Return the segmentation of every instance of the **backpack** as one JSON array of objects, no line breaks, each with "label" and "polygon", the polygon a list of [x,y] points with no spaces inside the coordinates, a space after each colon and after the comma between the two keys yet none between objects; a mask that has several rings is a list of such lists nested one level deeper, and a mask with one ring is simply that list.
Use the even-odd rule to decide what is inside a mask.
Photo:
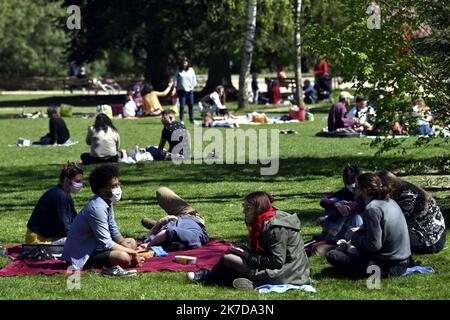
[{"label": "backpack", "polygon": [[110,105],[106,105],[107,104],[103,105],[98,105],[96,109],[96,115],[103,113],[107,115],[108,117],[112,119],[113,117],[112,107]]}]

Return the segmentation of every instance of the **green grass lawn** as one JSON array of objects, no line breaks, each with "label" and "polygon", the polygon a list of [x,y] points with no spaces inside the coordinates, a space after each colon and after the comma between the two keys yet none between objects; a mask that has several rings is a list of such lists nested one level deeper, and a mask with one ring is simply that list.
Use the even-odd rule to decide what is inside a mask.
[{"label": "green grass lawn", "polygon": [[[326,126],[326,112],[315,111],[315,121],[280,125],[242,126],[238,129],[295,129],[298,135],[279,135],[280,162],[278,174],[271,176],[260,176],[260,165],[231,165],[205,164],[175,165],[171,162],[163,162],[133,165],[120,165],[123,200],[115,206],[117,221],[124,235],[141,239],[146,230],[140,225],[140,219],[146,216],[156,218],[165,215],[155,202],[155,190],[161,186],[170,187],[205,215],[208,230],[211,237],[228,241],[246,241],[246,229],[243,222],[241,197],[250,192],[260,190],[274,194],[277,208],[299,214],[302,222],[302,233],[305,240],[321,230],[312,222],[321,214],[320,199],[342,186],[341,171],[346,163],[358,164],[366,172],[385,168],[405,173],[404,178],[431,191],[444,211],[448,223],[450,207],[449,145],[416,148],[412,140],[407,142],[407,154],[401,155],[391,152],[374,157],[376,150],[369,148],[370,140],[361,138],[337,139],[314,137],[315,132]],[[434,267],[437,273],[383,280],[380,290],[367,290],[365,279],[357,281],[333,278],[321,273],[329,266],[323,259],[315,257],[309,258],[317,294],[290,291],[284,294],[260,295],[254,292],[243,292],[216,286],[206,286],[190,283],[184,273],[165,272],[140,274],[136,277],[125,279],[113,279],[91,272],[81,275],[81,290],[67,290],[65,275],[46,276],[42,275],[4,278],[0,278],[0,299],[230,299],[300,299],[450,299],[450,252],[447,247],[440,254],[417,256],[423,263]],[[37,200],[45,190],[57,182],[61,164],[67,161],[78,161],[81,153],[89,150],[84,141],[87,127],[93,123],[93,119],[65,118],[73,139],[81,143],[70,147],[44,148],[27,148],[7,147],[21,137],[36,140],[48,132],[48,119],[19,119],[11,117],[23,109],[0,109],[0,241],[7,243],[22,243],[28,219]],[[136,143],[140,146],[159,143],[161,129],[160,119],[146,119],[134,120],[113,120],[121,136],[123,149],[132,149]],[[89,165],[85,170],[86,183],[81,193],[74,196],[75,207],[80,210],[92,196],[86,179],[94,167]],[[75,113],[93,112],[94,108],[76,108]],[[6,257],[0,257],[0,268],[10,263]],[[194,127],[187,125],[191,133]]]}]

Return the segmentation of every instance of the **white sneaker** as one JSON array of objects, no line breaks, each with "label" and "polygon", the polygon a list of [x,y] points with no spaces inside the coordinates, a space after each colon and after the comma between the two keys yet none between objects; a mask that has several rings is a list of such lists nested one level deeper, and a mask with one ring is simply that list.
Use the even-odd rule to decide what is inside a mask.
[{"label": "white sneaker", "polygon": [[112,276],[125,277],[130,276],[134,276],[137,274],[137,270],[125,270],[121,267],[118,265],[115,266],[110,268],[103,267],[102,275]]}]

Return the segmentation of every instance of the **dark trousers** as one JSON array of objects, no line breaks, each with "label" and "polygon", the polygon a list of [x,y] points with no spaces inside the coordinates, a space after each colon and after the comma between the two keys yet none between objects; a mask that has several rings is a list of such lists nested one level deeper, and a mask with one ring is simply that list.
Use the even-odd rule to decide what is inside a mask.
[{"label": "dark trousers", "polygon": [[440,251],[444,248],[446,239],[446,232],[445,229],[440,239],[434,244],[430,246],[426,246],[421,242],[419,237],[414,233],[410,232],[409,234],[410,238],[411,252],[414,253],[427,254],[436,253]]},{"label": "dark trousers", "polygon": [[103,163],[118,162],[119,158],[120,157],[116,156],[105,158],[94,157],[92,156],[88,153],[83,153],[80,158],[84,166],[85,165],[100,163]]},{"label": "dark trousers", "polygon": [[368,255],[360,250],[358,254],[352,254],[347,252],[343,252],[339,250],[331,250],[326,254],[326,258],[329,263],[341,271],[343,275],[348,275],[354,277],[367,277],[367,268],[371,265],[376,265],[380,267],[381,273],[381,277],[384,278],[392,276],[401,276],[406,270],[409,263],[409,259],[397,262],[387,262],[375,261]]},{"label": "dark trousers", "polygon": [[179,101],[179,113],[180,121],[183,121],[184,117],[185,104],[187,104],[189,109],[189,118],[191,123],[195,122],[194,121],[194,95],[193,91],[188,92],[184,91],[177,91],[177,93]]}]

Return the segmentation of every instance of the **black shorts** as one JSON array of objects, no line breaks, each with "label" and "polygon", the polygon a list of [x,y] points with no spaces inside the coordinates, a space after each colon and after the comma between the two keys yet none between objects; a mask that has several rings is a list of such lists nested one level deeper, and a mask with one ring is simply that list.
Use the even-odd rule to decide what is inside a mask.
[{"label": "black shorts", "polygon": [[96,250],[91,254],[84,267],[85,269],[94,268],[111,267],[110,262],[110,254],[112,250]]},{"label": "black shorts", "polygon": [[229,114],[229,110],[226,108],[222,109],[218,109],[219,114],[222,115],[227,115]]}]

